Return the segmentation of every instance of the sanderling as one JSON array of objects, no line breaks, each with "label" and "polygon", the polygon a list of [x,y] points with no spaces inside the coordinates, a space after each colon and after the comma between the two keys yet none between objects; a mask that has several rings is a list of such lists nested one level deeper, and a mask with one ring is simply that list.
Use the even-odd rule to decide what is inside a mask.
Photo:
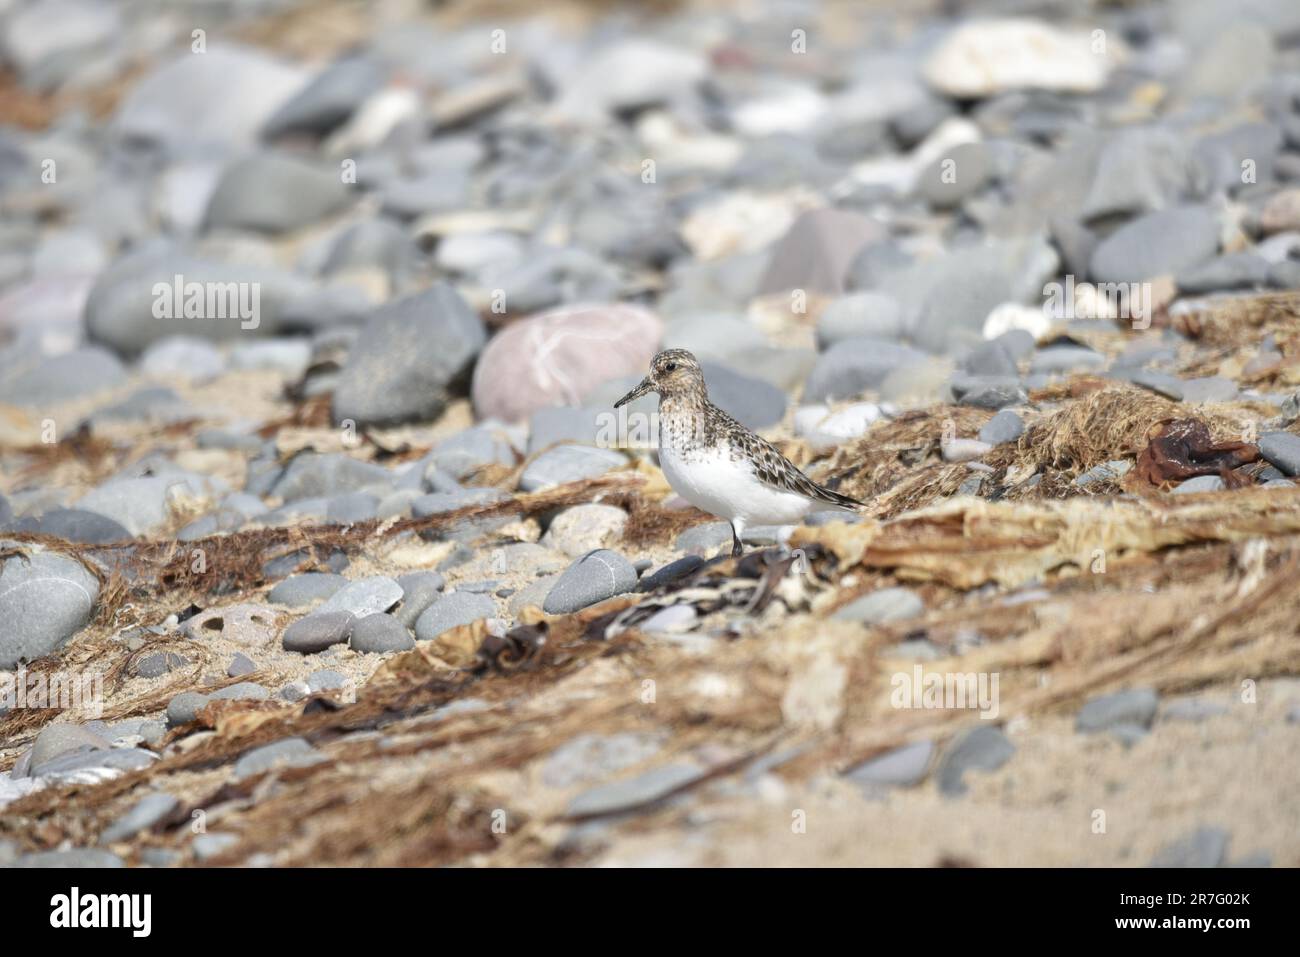
[{"label": "sanderling", "polygon": [[701,366],[691,352],[672,348],[653,357],[648,376],[615,403],[615,409],[652,391],[659,394],[659,463],[670,485],[686,501],[729,522],[733,533],[732,555],[742,554],[741,536],[748,525],[796,525],[811,513],[831,509],[856,510],[864,504],[813,482],[769,443],[710,402]]}]

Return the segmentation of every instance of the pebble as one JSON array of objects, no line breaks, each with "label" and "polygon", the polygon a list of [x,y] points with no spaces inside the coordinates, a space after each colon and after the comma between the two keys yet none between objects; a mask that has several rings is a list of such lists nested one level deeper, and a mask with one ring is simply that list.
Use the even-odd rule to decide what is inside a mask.
[{"label": "pebble", "polygon": [[936,749],[932,741],[924,740],[896,748],[856,766],[845,773],[845,777],[871,795],[881,788],[900,787],[912,787],[922,782],[927,774]]},{"label": "pebble", "polygon": [[1300,475],[1300,437],[1288,432],[1272,432],[1261,435],[1258,445],[1261,456],[1288,476]]},{"label": "pebble", "polygon": [[862,622],[867,625],[883,624],[916,617],[924,612],[924,602],[913,592],[905,588],[893,587],[878,590],[862,596],[837,609],[831,616],[834,620]]},{"label": "pebble", "polygon": [[729,548],[733,539],[733,533],[730,524],[726,522],[709,522],[689,528],[678,535],[674,543],[675,550],[686,552],[690,556],[701,556],[713,553],[725,545]]},{"label": "pebble", "polygon": [[999,728],[989,726],[980,726],[956,736],[940,758],[936,771],[937,784],[941,793],[950,798],[966,793],[967,787],[964,777],[969,770],[993,771],[1003,766],[1012,756],[1016,750],[1014,745]]},{"label": "pebble", "polygon": [[284,614],[267,606],[249,603],[242,603],[202,611],[187,619],[182,626],[182,633],[191,640],[201,642],[220,639],[248,646],[260,647],[273,642]]},{"label": "pebble", "polygon": [[224,170],[210,198],[204,221],[205,229],[249,230],[270,233],[289,232],[314,223],[343,209],[350,204],[352,195],[337,171],[286,153],[259,151],[237,159]]},{"label": "pebble", "polygon": [[432,602],[418,617],[415,624],[415,635],[418,640],[430,640],[453,628],[496,616],[496,603],[489,595],[458,591],[443,596]]},{"label": "pebble", "polygon": [[612,734],[580,734],[554,749],[542,763],[541,774],[543,783],[549,788],[564,789],[604,778],[649,759],[662,749],[662,742],[654,735],[632,732]]},{"label": "pebble", "polygon": [[24,543],[21,547],[25,555],[12,555],[4,560],[0,575],[0,620],[24,623],[21,629],[6,629],[0,633],[0,670],[10,670],[22,661],[30,661],[55,652],[89,621],[99,594],[99,581],[80,562],[31,543]]},{"label": "pebble", "polygon": [[634,590],[638,581],[637,573],[629,561],[618,553],[607,549],[602,549],[590,553],[576,560],[560,577],[545,599],[543,610],[548,614],[568,614],[611,597]]},{"label": "pebble", "polygon": [[[541,408],[557,405],[580,405],[587,394],[603,381],[628,375],[643,376],[663,334],[663,324],[655,314],[634,305],[611,304],[561,308],[528,317],[512,324],[493,337],[475,366],[472,387],[473,406],[478,416],[508,422],[524,421]],[[601,341],[601,349],[591,349],[591,341]]]},{"label": "pebble", "polygon": [[313,614],[320,615],[343,612],[359,618],[389,610],[401,600],[404,593],[402,587],[394,580],[385,576],[372,576],[349,583],[329,597]]},{"label": "pebble", "polygon": [[445,583],[444,576],[435,571],[419,571],[399,576],[396,580],[403,590],[402,600],[392,612],[392,616],[406,628],[413,627],[418,616],[440,595]]},{"label": "pebble", "polygon": [[170,794],[158,792],[144,796],[104,831],[101,837],[101,843],[108,844],[128,839],[143,831],[148,829],[173,813],[179,806],[178,800]]},{"label": "pebble", "polygon": [[145,678],[155,678],[189,664],[189,660],[179,655],[168,652],[158,652],[141,657],[136,661],[133,670],[137,676]]},{"label": "pebble", "polygon": [[413,421],[429,421],[440,415],[449,400],[452,381],[465,373],[487,341],[486,331],[478,315],[450,285],[439,282],[425,291],[381,305],[365,322],[341,370],[333,394],[332,412],[335,423],[353,422],[358,426],[390,426]]},{"label": "pebble", "polygon": [[191,843],[191,848],[196,858],[200,861],[205,861],[218,856],[239,843],[239,837],[233,834],[216,832],[198,834]]},{"label": "pebble", "polygon": [[582,504],[566,508],[553,518],[541,542],[545,546],[555,549],[573,559],[594,550],[611,546],[621,540],[628,516],[624,510],[615,506],[596,504]]},{"label": "pebble", "polygon": [[388,614],[379,613],[363,617],[354,622],[350,639],[350,647],[357,652],[381,654],[408,650],[415,647],[415,643],[405,623]]},{"label": "pebble", "polygon": [[267,600],[273,603],[293,608],[304,607],[322,599],[328,599],[348,584],[348,580],[344,576],[328,573],[308,572],[291,576],[278,583],[267,595]]},{"label": "pebble", "polygon": [[235,762],[234,775],[237,780],[266,772],[280,766],[301,766],[322,760],[322,756],[311,744],[301,737],[291,737],[252,749],[244,754]]},{"label": "pebble", "polygon": [[85,848],[71,848],[66,850],[35,852],[20,856],[13,866],[20,868],[70,868],[81,869],[118,868],[126,866],[125,862],[118,856],[107,851]]},{"label": "pebble", "polygon": [[1147,214],[1122,226],[1098,244],[1090,260],[1090,278],[1097,282],[1138,282],[1164,275],[1176,274],[1200,265],[1211,259],[1218,249],[1219,226],[1213,214],[1202,207],[1189,206],[1173,208]]},{"label": "pebble", "polygon": [[110,749],[113,743],[103,736],[83,726],[57,722],[43,727],[26,757],[25,767],[26,775],[16,775],[38,777],[47,771],[49,766],[57,760],[75,754]]},{"label": "pebble", "polygon": [[1093,698],[1086,702],[1079,712],[1076,721],[1076,730],[1082,732],[1094,732],[1106,730],[1122,725],[1133,725],[1149,730],[1156,713],[1159,699],[1155,690],[1143,688],[1125,691]]},{"label": "pebble", "polygon": [[195,720],[199,711],[206,706],[209,700],[208,696],[193,691],[181,693],[172,698],[168,704],[166,711],[168,723],[173,726],[184,724]]},{"label": "pebble", "polygon": [[1160,715],[1161,720],[1199,722],[1213,717],[1217,717],[1228,713],[1228,707],[1220,703],[1196,698],[1183,698],[1168,702],[1161,710]]},{"label": "pebble", "polygon": [[611,449],[572,445],[561,445],[539,455],[530,462],[522,474],[519,485],[522,491],[532,492],[589,478],[595,478],[627,464],[627,458],[621,453]]},{"label": "pebble", "polygon": [[979,440],[991,446],[995,446],[1018,440],[1025,430],[1024,422],[1018,414],[1009,410],[1003,410],[998,412],[987,422],[981,428],[978,434]]},{"label": "pebble", "polygon": [[571,800],[564,812],[567,818],[595,817],[637,809],[657,802],[701,778],[705,772],[697,766],[683,763],[673,763],[649,770],[632,778],[596,787],[583,792]]},{"label": "pebble", "polygon": [[928,359],[926,354],[910,347],[880,340],[860,338],[842,340],[822,353],[807,380],[803,396],[804,402],[819,402],[835,399],[852,398],[872,389],[878,389],[889,375],[896,370],[924,364]]},{"label": "pebble", "polygon": [[227,669],[227,677],[241,677],[252,673],[259,669],[257,664],[247,656],[242,653],[236,653]]},{"label": "pebble", "polygon": [[1016,90],[1033,89],[1075,93],[1097,92],[1105,83],[1111,66],[1108,58],[1096,55],[1088,31],[1069,31],[1033,19],[981,19],[959,25],[931,52],[922,65],[922,75],[935,90],[954,99],[976,99]]},{"label": "pebble", "polygon": [[1225,485],[1221,477],[1213,475],[1198,476],[1185,480],[1173,489],[1174,494],[1189,494],[1221,491],[1225,489]]},{"label": "pebble", "polygon": [[348,641],[355,617],[349,612],[345,611],[322,612],[318,610],[310,615],[289,625],[282,636],[282,643],[285,650],[309,654],[320,652],[333,645]]}]

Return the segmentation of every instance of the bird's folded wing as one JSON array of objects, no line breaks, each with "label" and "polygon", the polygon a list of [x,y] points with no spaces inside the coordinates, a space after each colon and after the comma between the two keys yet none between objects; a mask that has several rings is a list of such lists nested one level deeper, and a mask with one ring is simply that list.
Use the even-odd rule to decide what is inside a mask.
[{"label": "bird's folded wing", "polygon": [[739,444],[741,452],[753,462],[756,477],[764,484],[818,501],[845,508],[854,508],[863,504],[853,499],[818,485],[806,476],[772,445],[757,435],[746,431],[732,434],[732,441]]}]

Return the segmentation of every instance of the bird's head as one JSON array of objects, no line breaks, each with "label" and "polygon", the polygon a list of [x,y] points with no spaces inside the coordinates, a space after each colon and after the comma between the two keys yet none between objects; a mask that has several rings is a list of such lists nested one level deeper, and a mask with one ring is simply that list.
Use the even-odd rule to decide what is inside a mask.
[{"label": "bird's head", "polygon": [[699,362],[691,352],[680,349],[671,349],[660,352],[652,359],[649,374],[633,389],[615,403],[615,409],[651,392],[657,392],[661,398],[698,393],[701,397],[707,394],[704,378]]}]

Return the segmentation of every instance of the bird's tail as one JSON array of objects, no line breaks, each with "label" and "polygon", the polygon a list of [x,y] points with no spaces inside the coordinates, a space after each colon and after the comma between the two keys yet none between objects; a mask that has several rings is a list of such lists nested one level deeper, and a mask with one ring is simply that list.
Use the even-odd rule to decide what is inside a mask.
[{"label": "bird's tail", "polygon": [[867,507],[865,503],[817,484],[817,489],[823,501],[829,505],[853,511]]}]

